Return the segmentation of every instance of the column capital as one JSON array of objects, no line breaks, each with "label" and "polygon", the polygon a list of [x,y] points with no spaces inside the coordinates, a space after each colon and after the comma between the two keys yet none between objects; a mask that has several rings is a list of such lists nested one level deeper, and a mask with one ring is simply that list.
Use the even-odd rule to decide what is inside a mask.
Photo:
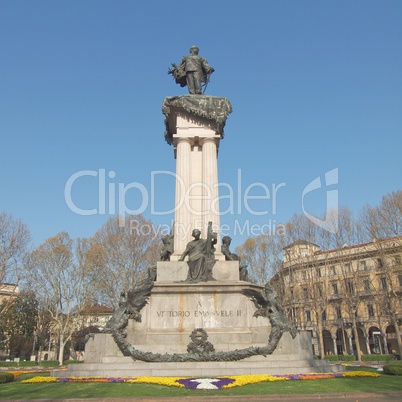
[{"label": "column capital", "polygon": [[194,138],[182,136],[175,136],[173,142],[175,147],[176,146],[180,143],[187,143],[191,145],[192,147],[194,144]]},{"label": "column capital", "polygon": [[212,137],[212,136],[210,137],[200,137],[199,139],[199,143],[202,147],[205,143],[214,143],[217,147],[219,144],[220,140],[220,136],[216,136]]}]

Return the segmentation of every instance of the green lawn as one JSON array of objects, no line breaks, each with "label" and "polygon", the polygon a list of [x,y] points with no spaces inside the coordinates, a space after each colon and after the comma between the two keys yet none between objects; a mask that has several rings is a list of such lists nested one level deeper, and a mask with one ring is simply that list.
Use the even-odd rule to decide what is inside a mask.
[{"label": "green lawn", "polygon": [[21,375],[14,383],[0,384],[0,399],[37,399],[44,398],[48,399],[57,398],[73,398],[138,397],[150,396],[155,397],[168,397],[198,395],[234,395],[291,394],[334,393],[357,392],[402,391],[402,382],[400,376],[382,375],[378,378],[339,378],[308,381],[288,381],[259,383],[225,390],[213,391],[191,390],[180,388],[155,385],[141,384],[109,383],[67,383],[21,384],[21,380],[33,377],[38,374]]}]

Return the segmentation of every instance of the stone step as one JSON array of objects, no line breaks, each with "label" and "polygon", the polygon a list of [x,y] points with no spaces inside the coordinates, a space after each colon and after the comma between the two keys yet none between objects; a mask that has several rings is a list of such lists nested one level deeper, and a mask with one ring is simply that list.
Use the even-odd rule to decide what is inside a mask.
[{"label": "stone step", "polygon": [[[285,362],[296,361],[301,361],[301,360],[305,361],[305,359],[301,359],[301,356],[298,354],[287,354],[285,359],[282,355],[278,361],[278,355],[270,355],[265,357],[257,356],[251,357],[247,359],[254,364],[261,364],[260,360],[263,359],[262,365],[272,361],[277,362],[281,361]],[[115,357],[112,356],[108,357],[103,357],[101,364],[106,363],[113,363],[126,364],[135,363],[135,361],[130,357]],[[214,362],[214,364],[225,364],[228,362]],[[209,364],[209,362],[199,362],[199,364]],[[145,362],[144,363],[138,362],[136,363],[142,364],[150,364]],[[159,363],[165,366],[166,363]],[[178,363],[168,363],[170,364],[180,364]]]},{"label": "stone step", "polygon": [[196,362],[152,363],[138,362],[124,363],[120,362],[112,363],[98,363],[74,365],[70,365],[68,370],[60,371],[55,371],[51,374],[56,377],[85,376],[100,376],[104,377],[127,376],[171,376],[195,377],[250,374],[283,374],[317,372],[329,372],[333,370],[327,362],[315,365],[307,359],[291,360],[267,360],[255,361],[249,360],[245,361],[225,362]]}]

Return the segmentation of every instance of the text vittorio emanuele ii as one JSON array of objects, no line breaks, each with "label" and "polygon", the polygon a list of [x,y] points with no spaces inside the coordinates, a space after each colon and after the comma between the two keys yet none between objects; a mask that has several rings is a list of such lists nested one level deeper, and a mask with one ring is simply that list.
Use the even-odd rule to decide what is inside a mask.
[{"label": "text vittorio emanuele ii", "polygon": [[162,318],[177,317],[204,317],[204,318],[213,316],[218,317],[232,317],[236,316],[238,317],[242,315],[242,310],[196,310],[192,311],[188,310],[160,310],[156,312],[158,317]]}]

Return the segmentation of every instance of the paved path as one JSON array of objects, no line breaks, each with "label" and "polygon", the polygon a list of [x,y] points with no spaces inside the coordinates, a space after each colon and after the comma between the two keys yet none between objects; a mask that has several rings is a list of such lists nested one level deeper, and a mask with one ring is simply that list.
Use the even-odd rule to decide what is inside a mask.
[{"label": "paved path", "polygon": [[327,402],[333,402],[337,401],[346,402],[374,402],[383,401],[402,402],[402,392],[384,392],[366,393],[360,392],[358,393],[320,394],[302,395],[255,395],[249,396],[245,395],[241,396],[197,396],[197,395],[182,397],[149,397],[127,398],[98,398],[94,399],[90,398],[82,399],[36,399],[24,400],[26,399],[13,400],[13,402],[104,402],[238,402],[242,401],[253,402],[285,402],[289,401],[300,402],[320,401]]}]

